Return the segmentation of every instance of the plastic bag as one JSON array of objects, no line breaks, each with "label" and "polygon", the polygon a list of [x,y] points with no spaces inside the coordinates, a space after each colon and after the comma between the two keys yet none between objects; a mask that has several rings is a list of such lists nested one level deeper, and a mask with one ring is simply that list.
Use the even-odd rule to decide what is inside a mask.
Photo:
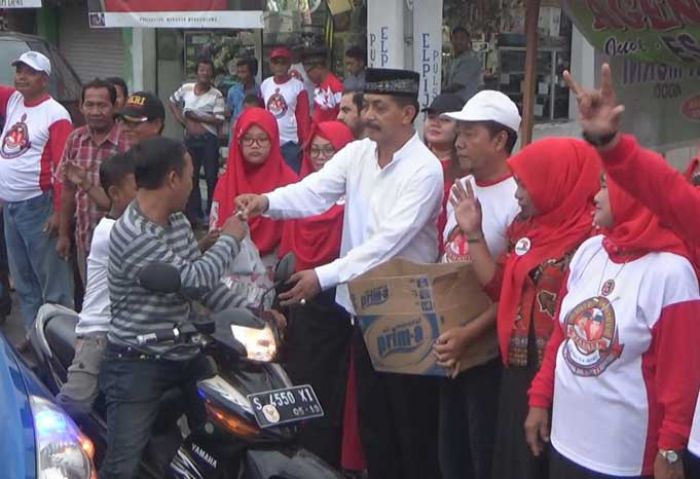
[{"label": "plastic bag", "polygon": [[240,250],[230,267],[229,272],[222,277],[222,282],[238,297],[246,298],[241,306],[256,309],[262,304],[264,309],[268,309],[272,306],[274,299],[274,290],[266,295],[264,294],[272,288],[273,283],[271,268],[267,267],[260,256],[259,252],[248,234],[242,241]]}]

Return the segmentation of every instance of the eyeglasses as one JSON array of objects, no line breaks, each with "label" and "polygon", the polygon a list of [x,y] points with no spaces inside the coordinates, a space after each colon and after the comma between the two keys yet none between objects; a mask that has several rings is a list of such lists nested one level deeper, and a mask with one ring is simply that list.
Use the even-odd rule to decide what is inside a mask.
[{"label": "eyeglasses", "polygon": [[327,146],[325,147],[311,147],[309,151],[310,156],[315,157],[319,157],[321,156],[326,157],[333,156],[336,151],[332,146]]},{"label": "eyeglasses", "polygon": [[266,136],[264,137],[255,138],[253,137],[244,137],[240,139],[240,144],[249,147],[254,145],[252,144],[257,144],[258,146],[263,147],[267,146],[270,142],[270,138]]}]

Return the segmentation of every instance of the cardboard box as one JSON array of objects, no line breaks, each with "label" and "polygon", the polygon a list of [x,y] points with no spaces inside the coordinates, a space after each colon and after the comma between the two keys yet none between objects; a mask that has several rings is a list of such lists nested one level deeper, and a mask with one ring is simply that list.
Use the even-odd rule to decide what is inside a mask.
[{"label": "cardboard box", "polygon": [[[408,374],[449,376],[452,372],[435,364],[432,348],[435,340],[444,332],[452,328],[463,325],[477,317],[492,304],[482,289],[471,266],[467,263],[435,264],[418,264],[402,259],[394,259],[373,269],[348,284],[353,304],[374,368],[378,371]],[[458,371],[482,364],[498,356],[498,343],[495,328],[493,332],[487,334],[471,347],[464,360],[460,362]]]}]

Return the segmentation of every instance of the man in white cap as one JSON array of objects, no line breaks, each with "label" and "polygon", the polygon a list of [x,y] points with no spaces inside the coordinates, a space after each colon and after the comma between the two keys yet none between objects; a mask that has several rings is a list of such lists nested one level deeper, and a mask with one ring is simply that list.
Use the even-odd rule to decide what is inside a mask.
[{"label": "man in white cap", "polygon": [[[507,249],[506,231],[521,209],[514,196],[517,186],[506,162],[516,143],[521,120],[517,107],[505,94],[485,89],[473,96],[460,111],[444,113],[445,117],[457,120],[456,152],[461,168],[472,173],[458,182],[469,182],[481,205],[483,215],[482,232],[476,235],[466,235],[458,226],[453,205],[447,202],[447,223],[443,233],[444,243],[444,262],[469,261],[472,248],[483,248],[494,257],[499,258]],[[439,447],[441,472],[444,479],[461,478],[488,479],[492,477],[492,461],[495,438],[501,368],[497,350],[487,363],[459,372],[459,363],[468,346],[476,342],[494,338],[496,323],[496,307],[492,307],[480,317],[464,326],[447,331],[437,339],[434,349],[441,364],[457,375],[442,384],[441,390]]]},{"label": "man in white cap", "polygon": [[6,119],[0,140],[0,200],[3,204],[4,226],[10,269],[20,301],[20,307],[25,324],[29,328],[40,306],[47,301],[73,308],[73,279],[71,265],[56,252],[60,210],[60,184],[56,179],[56,169],[60,162],[66,141],[72,129],[70,113],[49,95],[48,88],[51,65],[49,59],[39,52],[28,51],[11,64],[15,69],[15,88],[0,85],[0,115]]}]

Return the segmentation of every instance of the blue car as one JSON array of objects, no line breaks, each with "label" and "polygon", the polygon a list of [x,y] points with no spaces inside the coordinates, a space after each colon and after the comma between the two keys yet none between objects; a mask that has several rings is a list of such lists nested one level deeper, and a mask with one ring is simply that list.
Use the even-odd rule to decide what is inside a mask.
[{"label": "blue car", "polygon": [[91,479],[97,477],[93,463],[94,447],[91,441],[81,433],[79,429],[69,416],[54,402],[51,394],[31,370],[27,367],[2,333],[0,333],[0,479]]}]

